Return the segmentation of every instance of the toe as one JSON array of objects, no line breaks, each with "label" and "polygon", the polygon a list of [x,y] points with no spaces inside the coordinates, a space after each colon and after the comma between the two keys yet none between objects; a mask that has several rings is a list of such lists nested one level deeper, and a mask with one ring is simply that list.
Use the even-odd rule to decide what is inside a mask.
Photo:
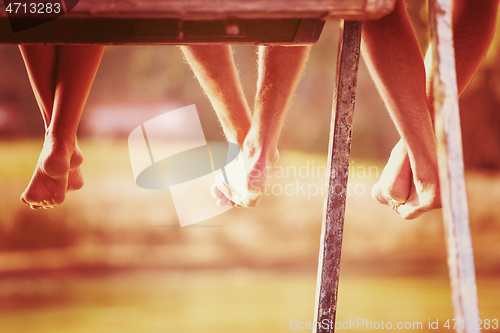
[{"label": "toe", "polygon": [[219,189],[215,183],[214,183],[211,188],[211,194],[214,199],[217,199],[216,204],[221,207],[228,206],[232,206],[234,205],[232,201],[228,199],[224,193]]},{"label": "toe", "polygon": [[376,201],[377,201],[382,204],[387,205],[389,204],[389,202],[386,197],[387,196],[384,196],[382,191],[378,182],[372,187],[372,189],[371,194],[373,199]]},{"label": "toe", "polygon": [[407,220],[411,220],[416,218],[422,215],[425,211],[419,208],[407,205],[402,205],[398,208],[398,212],[403,219]]},{"label": "toe", "polygon": [[223,196],[222,200],[223,204],[223,206],[227,206],[232,207],[234,205],[232,201],[227,198],[228,197]]},{"label": "toe", "polygon": [[400,208],[403,204],[394,200],[389,199],[387,205],[390,206],[393,211],[399,214],[400,214]]},{"label": "toe", "polygon": [[211,187],[211,194],[214,199],[220,199],[223,194],[218,188],[216,183],[213,183]]}]

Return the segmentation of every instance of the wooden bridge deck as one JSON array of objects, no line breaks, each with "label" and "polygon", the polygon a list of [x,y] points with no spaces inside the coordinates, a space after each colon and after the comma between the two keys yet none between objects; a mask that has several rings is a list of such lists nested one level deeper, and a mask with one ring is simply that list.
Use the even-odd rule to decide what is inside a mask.
[{"label": "wooden bridge deck", "polygon": [[[51,0],[51,13],[37,0],[4,0],[0,5],[0,44],[33,44],[40,43],[63,44],[181,44],[200,43],[305,44],[317,42],[325,20],[330,19],[375,19],[387,14],[392,10],[395,0],[374,0],[282,0],[278,1],[258,0],[126,0],[105,1],[99,0]],[[40,13],[31,14],[33,3],[37,4]],[[54,14],[52,9],[62,7],[61,13]],[[5,10],[8,6],[10,13]]]}]

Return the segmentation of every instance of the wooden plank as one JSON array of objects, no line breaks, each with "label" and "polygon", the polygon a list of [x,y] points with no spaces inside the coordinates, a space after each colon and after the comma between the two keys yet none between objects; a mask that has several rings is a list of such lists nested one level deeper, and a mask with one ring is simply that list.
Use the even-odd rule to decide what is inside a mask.
[{"label": "wooden plank", "polygon": [[[387,14],[394,8],[395,0],[278,0],[274,1],[262,0],[116,0],[112,1],[92,0],[50,0],[50,12],[47,4],[49,0],[3,0],[0,5],[0,43],[19,44],[49,43],[54,44],[173,44],[208,43],[305,44],[317,42],[323,26],[322,21],[327,19],[346,18],[366,19],[377,18]],[[31,13],[34,3],[39,11],[41,5],[42,12]],[[6,11],[7,6],[11,12]]]},{"label": "wooden plank", "polygon": [[[315,43],[319,38],[325,22],[317,19],[287,19],[265,20],[245,20],[239,19],[228,21],[184,21],[172,19],[113,19],[99,18],[69,19],[62,17],[29,29],[24,29],[14,33],[10,30],[10,22],[6,19],[0,19],[0,31],[5,32],[0,35],[0,44],[37,44],[41,43],[58,44],[118,44],[122,45],[131,44],[135,45],[150,44],[175,44],[226,43],[237,44],[241,43],[262,44],[287,44],[291,45]],[[17,22],[22,28],[24,22]]]},{"label": "wooden plank", "polygon": [[[389,13],[394,8],[395,0],[276,0],[272,1],[266,0],[111,0],[107,1],[99,0],[64,0],[69,9],[76,3],[78,4],[66,14],[70,17],[141,18],[166,18],[190,20],[202,19],[209,20],[236,18],[250,19],[255,18],[265,19],[278,18],[347,18],[356,19],[378,18]],[[39,0],[21,0],[26,3],[43,2]],[[0,9],[0,17],[6,17],[6,12]],[[49,2],[56,2],[62,0],[52,0]],[[5,4],[10,0],[4,0]],[[20,0],[10,2],[22,2]]]},{"label": "wooden plank", "polygon": [[429,0],[429,20],[431,27],[431,39],[433,51],[433,84],[435,116],[435,130],[438,146],[438,158],[440,183],[448,258],[448,263],[451,285],[454,310],[454,318],[459,321],[455,331],[471,333],[479,332],[479,315],[472,244],[469,226],[469,218],[465,184],[460,121],[456,77],[450,0]]},{"label": "wooden plank", "polygon": [[314,44],[319,38],[321,34],[324,24],[320,25],[313,19],[302,19],[295,35],[294,41],[303,43],[309,41]]},{"label": "wooden plank", "polygon": [[340,263],[346,200],[352,131],[352,127],[356,90],[361,38],[361,21],[342,21],[341,25],[337,63],[337,68],[331,128],[328,167],[330,171],[328,196],[325,203],[325,213],[322,225],[317,286],[316,290],[315,323],[313,332],[321,333],[334,332],[339,278]]}]

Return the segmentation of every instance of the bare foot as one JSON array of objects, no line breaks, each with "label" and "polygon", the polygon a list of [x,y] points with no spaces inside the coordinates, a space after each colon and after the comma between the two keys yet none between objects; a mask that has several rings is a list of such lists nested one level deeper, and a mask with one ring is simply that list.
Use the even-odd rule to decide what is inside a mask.
[{"label": "bare foot", "polygon": [[68,182],[67,191],[74,191],[78,190],[82,188],[84,184],[84,178],[82,169],[81,165],[83,162],[83,155],[77,143],[74,150],[74,151],[71,157],[70,164],[70,170],[68,176]]},{"label": "bare foot", "polygon": [[258,203],[268,184],[267,180],[269,171],[272,167],[276,166],[279,159],[279,153],[277,149],[271,149],[273,153],[268,153],[264,151],[255,149],[251,149],[245,144],[243,150],[235,160],[225,167],[222,174],[217,177],[215,182],[212,187],[212,196],[216,199],[219,206],[234,206],[249,208],[254,208]]},{"label": "bare foot", "polygon": [[409,197],[403,205],[399,205],[395,210],[405,219],[413,219],[419,217],[424,213],[434,209],[441,208],[442,204],[441,203],[440,191],[438,175],[436,174],[435,180],[423,182],[419,181],[414,178],[411,188]]},{"label": "bare foot", "polygon": [[410,162],[406,148],[403,141],[401,139],[394,148],[378,182],[372,187],[372,197],[380,203],[389,206],[396,211],[398,206],[406,202],[410,195],[410,189],[412,181],[412,172]]},{"label": "bare foot", "polygon": [[[32,209],[45,208],[52,208],[60,204],[64,201],[66,191],[80,189],[83,185],[83,176],[80,166],[83,160],[81,152],[73,143],[67,143],[60,139],[54,136],[47,135],[35,171],[27,188],[20,198],[22,202],[29,205]],[[71,183],[68,181],[71,177]]]},{"label": "bare foot", "polygon": [[441,203],[438,172],[436,163],[429,163],[426,167],[425,173],[420,170],[420,175],[413,174],[407,150],[401,139],[392,151],[388,162],[385,167],[379,180],[372,189],[372,197],[379,202],[390,207],[405,219],[414,219],[426,212],[441,207]]}]

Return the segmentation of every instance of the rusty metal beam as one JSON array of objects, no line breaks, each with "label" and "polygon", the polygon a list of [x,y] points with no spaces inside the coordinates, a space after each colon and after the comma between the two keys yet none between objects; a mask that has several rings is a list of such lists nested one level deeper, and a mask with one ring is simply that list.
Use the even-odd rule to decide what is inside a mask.
[{"label": "rusty metal beam", "polygon": [[435,115],[435,130],[438,147],[439,174],[448,258],[448,263],[451,285],[454,310],[454,318],[458,320],[456,332],[478,333],[479,316],[472,244],[469,227],[469,218],[464,175],[461,132],[459,113],[453,42],[451,7],[451,0],[429,0],[429,20],[431,27],[431,37],[433,53],[433,67],[432,71]]},{"label": "rusty metal beam", "polygon": [[337,62],[337,68],[330,137],[328,168],[330,172],[328,196],[325,203],[325,213],[322,225],[317,286],[316,290],[315,323],[313,332],[321,333],[334,332],[334,328],[336,312],[341,252],[343,233],[351,143],[353,115],[355,100],[361,36],[361,21],[341,21],[339,44]]}]

